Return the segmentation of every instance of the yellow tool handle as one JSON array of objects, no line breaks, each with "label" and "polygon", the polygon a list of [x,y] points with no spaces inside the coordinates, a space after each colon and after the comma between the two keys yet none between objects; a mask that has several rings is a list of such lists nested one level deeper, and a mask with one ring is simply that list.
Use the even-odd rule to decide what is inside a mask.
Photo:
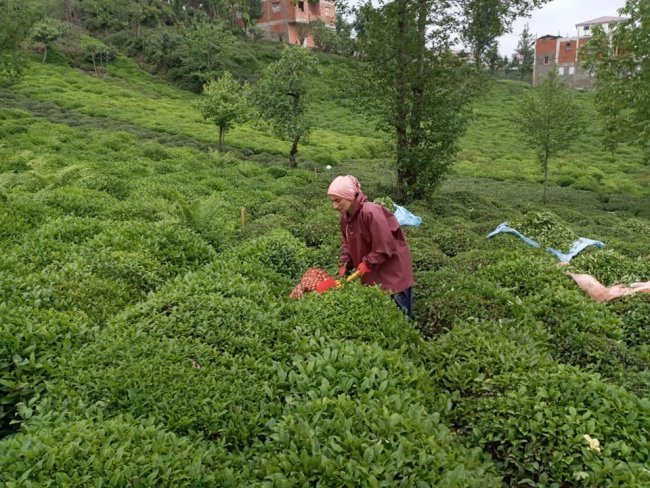
[{"label": "yellow tool handle", "polygon": [[350,282],[357,278],[361,274],[358,270],[346,277],[346,282]]}]

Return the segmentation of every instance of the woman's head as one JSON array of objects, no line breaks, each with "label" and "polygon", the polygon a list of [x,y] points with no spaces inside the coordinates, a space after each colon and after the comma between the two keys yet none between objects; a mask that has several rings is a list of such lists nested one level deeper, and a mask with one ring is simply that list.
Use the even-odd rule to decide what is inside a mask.
[{"label": "woman's head", "polygon": [[352,208],[356,197],[361,190],[360,183],[354,176],[348,175],[344,176],[339,176],[333,180],[328,189],[328,196],[332,202],[334,208],[341,213],[347,212]]}]

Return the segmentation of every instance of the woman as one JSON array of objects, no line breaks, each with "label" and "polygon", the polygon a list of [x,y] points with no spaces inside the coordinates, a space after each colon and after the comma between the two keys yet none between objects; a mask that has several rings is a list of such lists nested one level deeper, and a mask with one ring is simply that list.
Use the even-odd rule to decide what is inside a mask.
[{"label": "woman", "polygon": [[342,235],[342,254],[340,260],[339,276],[343,276],[355,269],[360,272],[362,283],[369,285],[378,285],[392,295],[396,303],[411,319],[413,314],[412,287],[414,283],[411,254],[404,235],[395,216],[383,206],[368,201],[367,196],[362,192],[358,180],[352,175],[336,177],[329,186],[328,195],[334,207],[340,214],[340,227]]}]

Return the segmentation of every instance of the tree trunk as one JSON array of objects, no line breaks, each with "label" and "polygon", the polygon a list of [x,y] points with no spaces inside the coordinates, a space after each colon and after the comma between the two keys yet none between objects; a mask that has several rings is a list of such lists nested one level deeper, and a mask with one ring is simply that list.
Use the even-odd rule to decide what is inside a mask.
[{"label": "tree trunk", "polygon": [[396,58],[397,62],[395,111],[396,117],[395,121],[396,143],[397,173],[397,197],[398,201],[402,201],[406,195],[408,184],[408,153],[409,145],[407,127],[407,76],[405,72],[407,64],[407,56],[406,49],[407,39],[406,18],[407,4],[407,0],[399,0],[396,47]]},{"label": "tree trunk", "polygon": [[44,53],[42,60],[43,65],[46,61],[48,53],[48,48],[47,44],[45,44]]},{"label": "tree trunk", "polygon": [[426,47],[426,27],[428,11],[428,5],[427,0],[418,0],[417,23],[417,47],[416,70],[415,79],[413,85],[413,103],[410,123],[411,137],[410,143],[411,147],[417,147],[420,143],[421,121],[423,113],[424,79],[424,67]]},{"label": "tree trunk", "polygon": [[289,155],[289,167],[293,168],[297,168],[296,155],[298,151],[298,144],[300,139],[300,135],[298,135],[294,137],[291,149]]},{"label": "tree trunk", "polygon": [[219,151],[222,152],[224,151],[224,144],[226,128],[224,126],[220,126],[219,129]]},{"label": "tree trunk", "polygon": [[548,151],[544,151],[543,157],[544,179],[543,197],[542,200],[545,204],[547,200],[547,186],[548,164]]}]

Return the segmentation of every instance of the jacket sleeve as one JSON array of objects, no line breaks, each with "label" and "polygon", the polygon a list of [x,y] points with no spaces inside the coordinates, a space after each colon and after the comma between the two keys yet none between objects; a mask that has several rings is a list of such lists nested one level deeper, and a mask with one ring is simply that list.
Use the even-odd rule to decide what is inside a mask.
[{"label": "jacket sleeve", "polygon": [[399,232],[399,224],[394,216],[386,211],[385,213],[383,208],[378,205],[364,216],[364,232],[370,239],[370,252],[361,259],[372,269],[382,265],[388,259],[397,253],[396,233]]}]

